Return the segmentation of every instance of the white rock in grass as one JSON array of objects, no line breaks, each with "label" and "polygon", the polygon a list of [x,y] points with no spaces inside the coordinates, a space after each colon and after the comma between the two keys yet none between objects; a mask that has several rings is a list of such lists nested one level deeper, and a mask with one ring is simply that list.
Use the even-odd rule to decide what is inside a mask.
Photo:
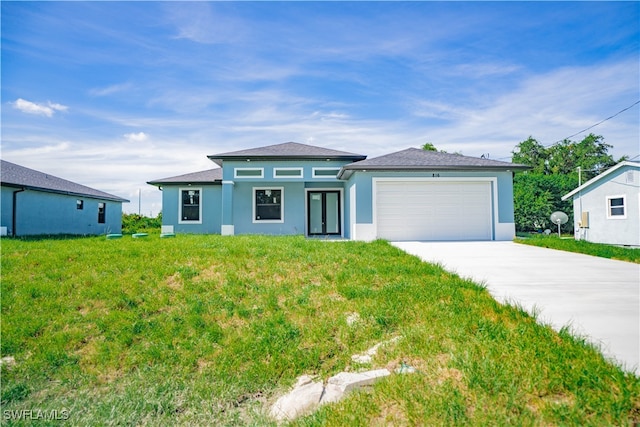
[{"label": "white rock in grass", "polygon": [[12,356],[5,356],[0,359],[0,366],[5,365],[8,367],[14,366],[16,362],[14,357]]},{"label": "white rock in grass", "polygon": [[373,384],[381,379],[392,374],[388,369],[379,369],[358,373],[342,372],[328,379],[326,386],[307,375],[299,377],[293,389],[288,393],[280,397],[271,408],[270,416],[278,421],[292,421],[298,417],[312,412],[320,405],[338,402],[350,392]]},{"label": "white rock in grass", "polygon": [[353,326],[360,321],[360,315],[357,313],[349,313],[346,318],[346,322],[348,326]]},{"label": "white rock in grass", "polygon": [[358,373],[354,373],[342,372],[330,378],[327,383],[321,404],[337,402],[343,398],[348,393],[353,390],[368,386],[385,377],[391,375],[390,371],[386,369],[379,369]]},{"label": "white rock in grass", "polygon": [[368,364],[372,362],[372,358],[377,354],[379,348],[382,346],[394,343],[398,341],[403,337],[398,336],[386,341],[379,343],[368,349],[365,353],[361,354],[352,355],[352,359],[355,363],[364,364]]},{"label": "white rock in grass", "polygon": [[311,377],[307,375],[300,376],[297,382],[293,389],[288,393],[280,397],[271,408],[270,415],[275,419],[279,421],[290,421],[301,415],[311,412],[318,406],[322,397],[324,389],[322,382],[314,382]]}]

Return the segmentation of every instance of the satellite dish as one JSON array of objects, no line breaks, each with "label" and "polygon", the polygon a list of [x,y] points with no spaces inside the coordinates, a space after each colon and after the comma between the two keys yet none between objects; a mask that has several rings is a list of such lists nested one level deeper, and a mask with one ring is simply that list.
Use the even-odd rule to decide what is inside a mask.
[{"label": "satellite dish", "polygon": [[554,224],[557,224],[558,228],[558,236],[560,237],[561,233],[560,232],[560,226],[568,222],[568,217],[565,213],[560,211],[556,211],[551,214],[550,219]]}]

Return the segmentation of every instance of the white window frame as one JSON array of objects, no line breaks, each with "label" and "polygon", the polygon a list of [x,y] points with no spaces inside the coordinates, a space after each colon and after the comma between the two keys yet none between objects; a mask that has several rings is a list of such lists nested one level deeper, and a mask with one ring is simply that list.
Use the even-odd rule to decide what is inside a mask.
[{"label": "white window frame", "polygon": [[[180,187],[178,194],[178,224],[202,224],[202,217],[203,195],[203,191],[202,187]],[[182,193],[184,191],[199,191],[199,213],[198,220],[183,220],[182,211],[183,206]]]},{"label": "white window frame", "polygon": [[[252,222],[256,224],[281,223],[284,223],[285,203],[285,196],[284,187],[270,186],[265,187],[253,187],[252,192]],[[281,215],[279,220],[268,219],[266,220],[256,219],[256,192],[260,190],[277,190],[281,191],[280,210]]]},{"label": "white window frame", "polygon": [[[339,167],[313,167],[312,170],[312,178],[319,179],[326,179],[337,178],[337,174],[338,174],[341,168]],[[319,170],[336,170],[336,175],[317,175],[317,171],[321,171]]]},{"label": "white window frame", "polygon": [[[288,179],[303,178],[303,168],[299,167],[275,167],[273,170],[273,178],[276,179]],[[298,175],[294,175],[278,176],[277,173],[279,171],[298,171],[299,173]]]},{"label": "white window frame", "polygon": [[[264,168],[261,168],[254,167],[250,168],[234,168],[234,178],[239,179],[260,179],[264,178]],[[249,171],[247,170],[256,171],[260,171],[260,175],[243,176],[238,174],[239,171]]]},{"label": "white window frame", "polygon": [[[626,200],[626,195],[614,195],[610,196],[606,196],[606,211],[607,219],[627,219],[627,212],[628,208]],[[611,201],[611,200],[615,199],[622,199],[622,206],[616,206],[612,208],[622,208],[624,213],[621,215],[612,215],[611,208],[612,210]]]}]

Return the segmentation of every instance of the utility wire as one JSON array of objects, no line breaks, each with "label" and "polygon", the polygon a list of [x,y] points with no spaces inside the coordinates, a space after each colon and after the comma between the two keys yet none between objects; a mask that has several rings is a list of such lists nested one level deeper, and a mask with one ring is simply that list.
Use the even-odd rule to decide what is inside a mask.
[{"label": "utility wire", "polygon": [[[604,119],[599,122],[576,133],[566,137],[562,139],[547,145],[543,145],[544,148],[548,148],[552,146],[562,142],[593,128],[613,118],[639,104],[640,99],[629,106],[619,111],[613,115]],[[510,159],[513,157],[506,157],[498,158],[498,160]],[[633,160],[640,156],[639,155],[629,160]]]},{"label": "utility wire", "polygon": [[637,101],[631,105],[623,109],[611,116],[604,119],[597,123],[578,132],[555,142],[551,144],[545,146],[545,148],[547,148],[554,145],[578,135],[599,125],[609,120],[630,109],[636,105],[640,103],[640,100]]}]

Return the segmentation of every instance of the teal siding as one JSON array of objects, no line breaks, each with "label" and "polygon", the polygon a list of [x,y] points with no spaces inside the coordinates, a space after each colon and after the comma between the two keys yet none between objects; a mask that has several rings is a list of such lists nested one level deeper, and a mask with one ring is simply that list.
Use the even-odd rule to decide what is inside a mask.
[{"label": "teal siding", "polygon": [[[496,178],[496,188],[492,187],[492,199],[497,201],[497,209],[493,211],[495,223],[513,223],[513,189],[511,172],[481,171],[474,172],[454,171],[447,172],[441,171],[422,172],[408,171],[389,172],[373,171],[355,171],[346,182],[330,177],[313,178],[313,168],[338,168],[351,162],[314,160],[260,161],[224,161],[222,184],[209,185],[193,184],[193,188],[202,188],[202,224],[179,224],[178,217],[180,199],[178,189],[189,187],[185,185],[163,184],[163,225],[174,225],[174,231],[181,233],[215,233],[252,234],[276,234],[289,235],[306,233],[306,192],[311,189],[342,189],[341,208],[341,229],[344,237],[350,238],[354,226],[373,225],[373,178],[458,178]],[[284,218],[282,222],[254,222],[254,188],[283,188]],[[303,168],[302,177],[274,177],[274,168]],[[264,170],[262,178],[246,176],[235,177],[235,168]],[[356,233],[370,234],[372,230],[365,227]],[[355,184],[354,202],[350,190]],[[355,212],[350,211],[355,204]]]},{"label": "teal siding", "polygon": [[165,184],[162,188],[162,217],[163,225],[170,225],[174,226],[174,232],[181,233],[206,234],[220,234],[221,230],[222,200],[222,193],[220,185],[203,185],[195,184],[190,187],[199,188],[202,190],[200,201],[202,205],[202,224],[180,224],[178,219],[180,204],[180,189],[188,189],[189,185],[169,185]]},{"label": "teal siding", "polygon": [[[336,178],[331,177],[313,178],[313,168],[339,168],[351,162],[344,161],[336,161],[292,160],[290,161],[225,161],[223,167],[223,181],[246,182],[258,181],[267,182],[299,182],[303,181],[324,182],[337,182]],[[278,178],[274,178],[274,168],[303,168],[303,174],[302,178],[296,177]],[[234,172],[236,168],[247,169],[260,168],[264,169],[263,178],[241,177],[236,178]]]},{"label": "teal siding", "polygon": [[[121,233],[122,215],[122,202],[103,200],[84,197],[32,190],[27,190],[16,194],[16,211],[15,230],[13,230],[13,192],[18,189],[7,187],[2,187],[2,206],[1,225],[7,228],[7,233],[11,236],[14,232],[19,236],[44,234],[49,235],[61,234],[84,235],[95,235],[113,233]],[[98,224],[98,203],[106,203],[105,224]],[[77,209],[77,200],[83,200],[83,210]]]}]

